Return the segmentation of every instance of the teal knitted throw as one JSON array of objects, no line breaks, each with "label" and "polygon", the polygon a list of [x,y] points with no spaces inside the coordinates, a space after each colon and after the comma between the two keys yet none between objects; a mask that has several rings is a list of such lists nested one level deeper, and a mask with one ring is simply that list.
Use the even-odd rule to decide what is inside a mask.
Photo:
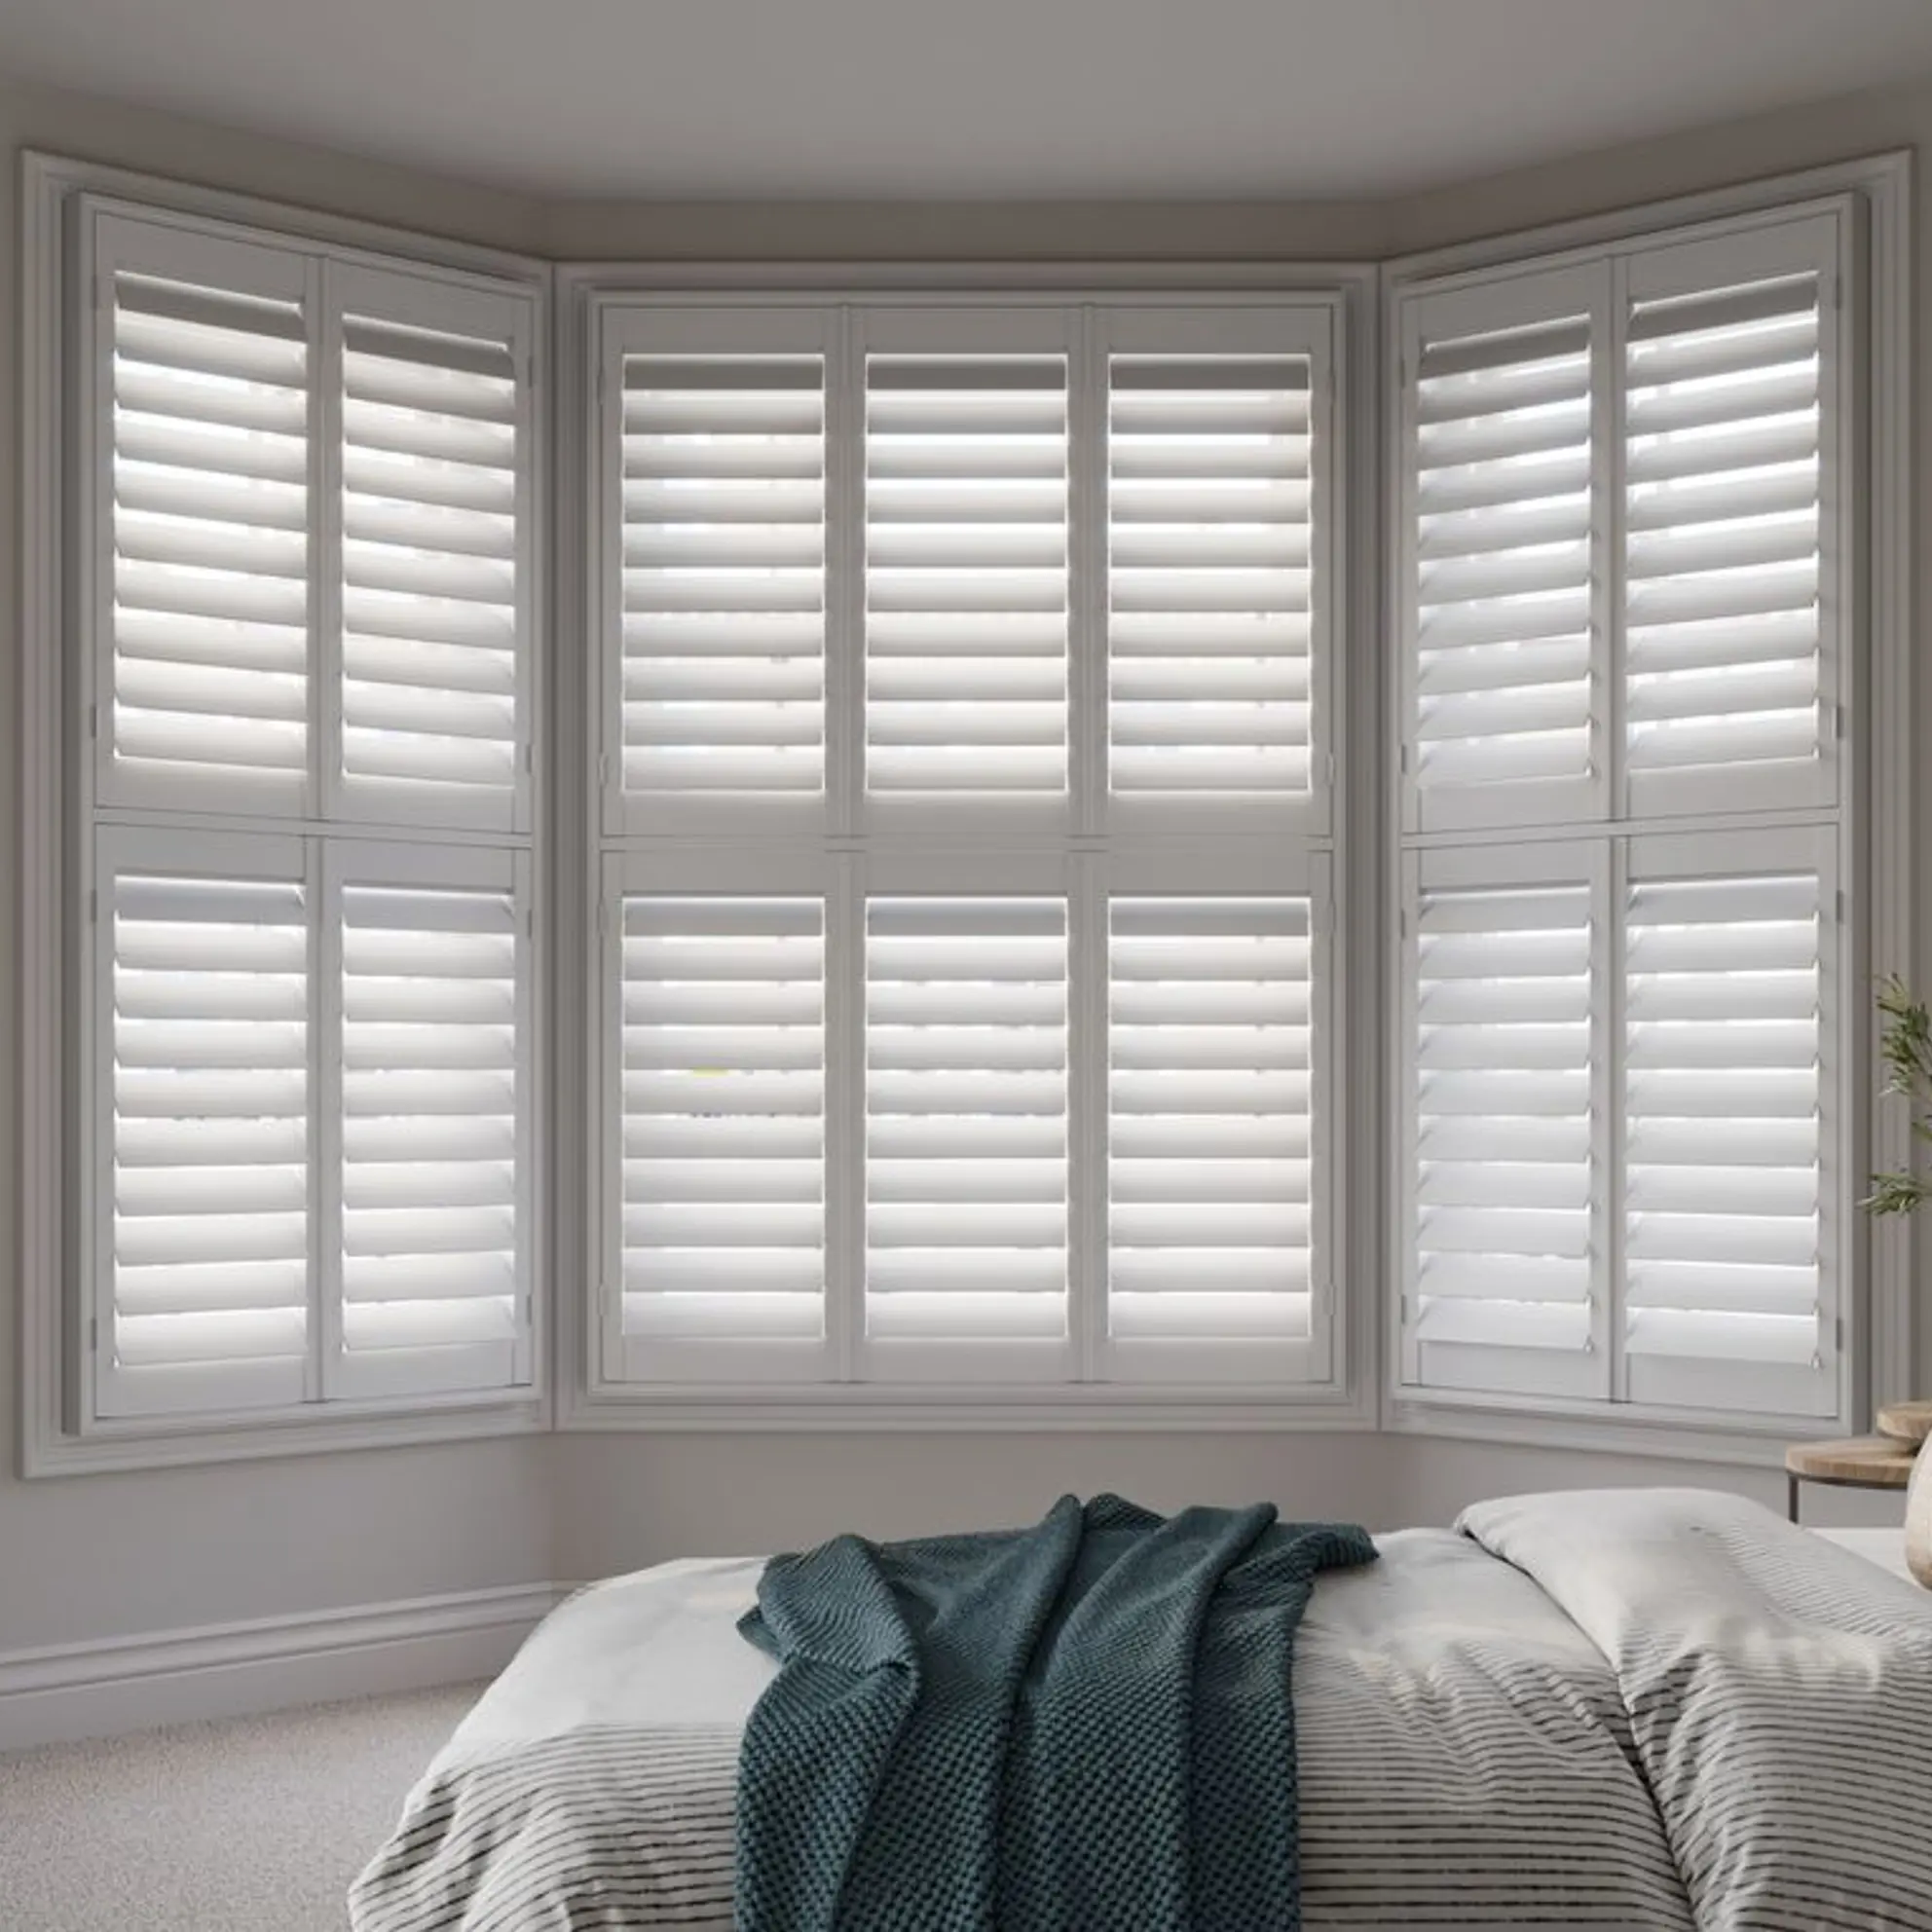
[{"label": "teal knitted throw", "polygon": [[1167,1520],[1109,1495],[1083,1505],[1067,1496],[1035,1528],[878,1545],[845,1536],[804,1554],[773,1558],[740,1630],[781,1664],[752,1716],[741,1751],[737,1803],[736,1908],[739,1932],[1294,1932],[1299,1923],[1299,1868],[1291,1667],[1294,1635],[1319,1572],[1374,1558],[1367,1533],[1353,1526],[1278,1524],[1274,1508],[1189,1509]]}]

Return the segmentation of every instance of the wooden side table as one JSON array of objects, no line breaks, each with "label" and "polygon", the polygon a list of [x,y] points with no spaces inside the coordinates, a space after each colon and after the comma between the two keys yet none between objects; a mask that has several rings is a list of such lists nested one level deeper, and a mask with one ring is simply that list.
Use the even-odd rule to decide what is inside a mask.
[{"label": "wooden side table", "polygon": [[1798,1523],[1800,1483],[1876,1490],[1895,1490],[1903,1494],[1909,1484],[1917,1452],[1916,1445],[1892,1435],[1872,1436],[1789,1446],[1784,1457],[1788,1479],[1788,1521]]}]

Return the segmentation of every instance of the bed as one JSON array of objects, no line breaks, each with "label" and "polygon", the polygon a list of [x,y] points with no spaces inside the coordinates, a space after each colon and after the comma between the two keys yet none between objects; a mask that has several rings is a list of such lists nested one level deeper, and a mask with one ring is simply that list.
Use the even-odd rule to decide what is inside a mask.
[{"label": "bed", "polygon": [[[1504,1500],[1468,1510],[1455,1530],[1408,1529],[1377,1538],[1377,1563],[1320,1579],[1298,1637],[1293,1678],[1305,1927],[1591,1926],[1932,1932],[1932,1597],[1857,1542],[1850,1548],[1728,1495],[1655,1489]],[[732,1924],[733,1780],[742,1730],[774,1667],[734,1627],[754,1599],[761,1558],[671,1562],[581,1590],[540,1626],[427,1770],[351,1898],[355,1932],[578,1932],[593,1926],[724,1928]]]}]

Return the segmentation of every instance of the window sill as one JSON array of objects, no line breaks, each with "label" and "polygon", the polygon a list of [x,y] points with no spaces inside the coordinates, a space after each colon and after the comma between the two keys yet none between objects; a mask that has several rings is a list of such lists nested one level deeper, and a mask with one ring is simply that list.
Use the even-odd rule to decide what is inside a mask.
[{"label": "window sill", "polygon": [[83,1436],[61,1431],[26,1431],[22,1440],[21,1474],[29,1479],[258,1461],[315,1454],[423,1445],[545,1432],[550,1423],[544,1402],[533,1398],[514,1403],[500,1402],[406,1413],[370,1411],[213,1427],[156,1429]]},{"label": "window sill", "polygon": [[736,1396],[718,1391],[603,1391],[566,1405],[556,1428],[565,1433],[712,1431],[771,1433],[1370,1432],[1378,1426],[1370,1405],[1339,1390],[1139,1391],[1112,1387],[1040,1389],[1006,1397],[985,1390],[836,1388]]},{"label": "window sill", "polygon": [[1843,1418],[1694,1417],[1641,1411],[1614,1414],[1424,1398],[1399,1389],[1393,1393],[1381,1428],[1389,1434],[1448,1439],[1546,1451],[1573,1451],[1727,1466],[1741,1468],[1782,1468],[1785,1448],[1795,1440],[1845,1435],[1849,1426]]}]

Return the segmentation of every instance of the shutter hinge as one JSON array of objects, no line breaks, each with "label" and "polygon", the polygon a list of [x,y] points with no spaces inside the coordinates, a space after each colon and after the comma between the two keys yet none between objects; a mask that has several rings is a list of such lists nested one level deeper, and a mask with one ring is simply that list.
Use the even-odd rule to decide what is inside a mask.
[{"label": "shutter hinge", "polygon": [[1846,894],[1842,888],[1838,888],[1834,895],[1834,913],[1837,923],[1843,925],[1847,919],[1847,909]]},{"label": "shutter hinge", "polygon": [[88,917],[90,924],[98,924],[98,888],[90,887],[88,895]]},{"label": "shutter hinge", "polygon": [[90,1353],[98,1353],[99,1339],[99,1320],[97,1316],[90,1316],[88,1327],[88,1349]]},{"label": "shutter hinge", "polygon": [[1842,704],[1836,704],[1834,708],[1834,734],[1841,742],[1847,735],[1847,718],[1846,707]]},{"label": "shutter hinge", "polygon": [[1405,354],[1398,357],[1398,386],[1407,387],[1410,380],[1409,360]]},{"label": "shutter hinge", "polygon": [[1409,926],[1409,918],[1407,910],[1405,907],[1398,910],[1398,937],[1405,940],[1408,936]]},{"label": "shutter hinge", "polygon": [[93,305],[97,313],[105,311],[108,305],[107,300],[108,283],[106,279],[96,271],[93,279]]},{"label": "shutter hinge", "polygon": [[98,739],[98,704],[91,702],[88,708],[88,733],[91,740]]},{"label": "shutter hinge", "polygon": [[605,402],[607,383],[607,370],[600,360],[596,375],[595,390],[597,402],[600,406]]},{"label": "shutter hinge", "polygon": [[534,745],[527,740],[522,747],[521,755],[522,768],[526,775],[534,775]]},{"label": "shutter hinge", "polygon": [[1401,774],[1406,776],[1410,768],[1410,758],[1409,747],[1405,741],[1398,748],[1398,768]]},{"label": "shutter hinge", "polygon": [[600,790],[608,790],[612,771],[608,754],[600,754],[598,761],[598,781]]},{"label": "shutter hinge", "polygon": [[524,358],[523,369],[523,377],[526,389],[534,389],[536,380],[535,375],[535,358],[534,352],[527,351]]},{"label": "shutter hinge", "polygon": [[596,929],[600,941],[608,937],[609,931],[608,904],[600,895],[596,910]]}]

